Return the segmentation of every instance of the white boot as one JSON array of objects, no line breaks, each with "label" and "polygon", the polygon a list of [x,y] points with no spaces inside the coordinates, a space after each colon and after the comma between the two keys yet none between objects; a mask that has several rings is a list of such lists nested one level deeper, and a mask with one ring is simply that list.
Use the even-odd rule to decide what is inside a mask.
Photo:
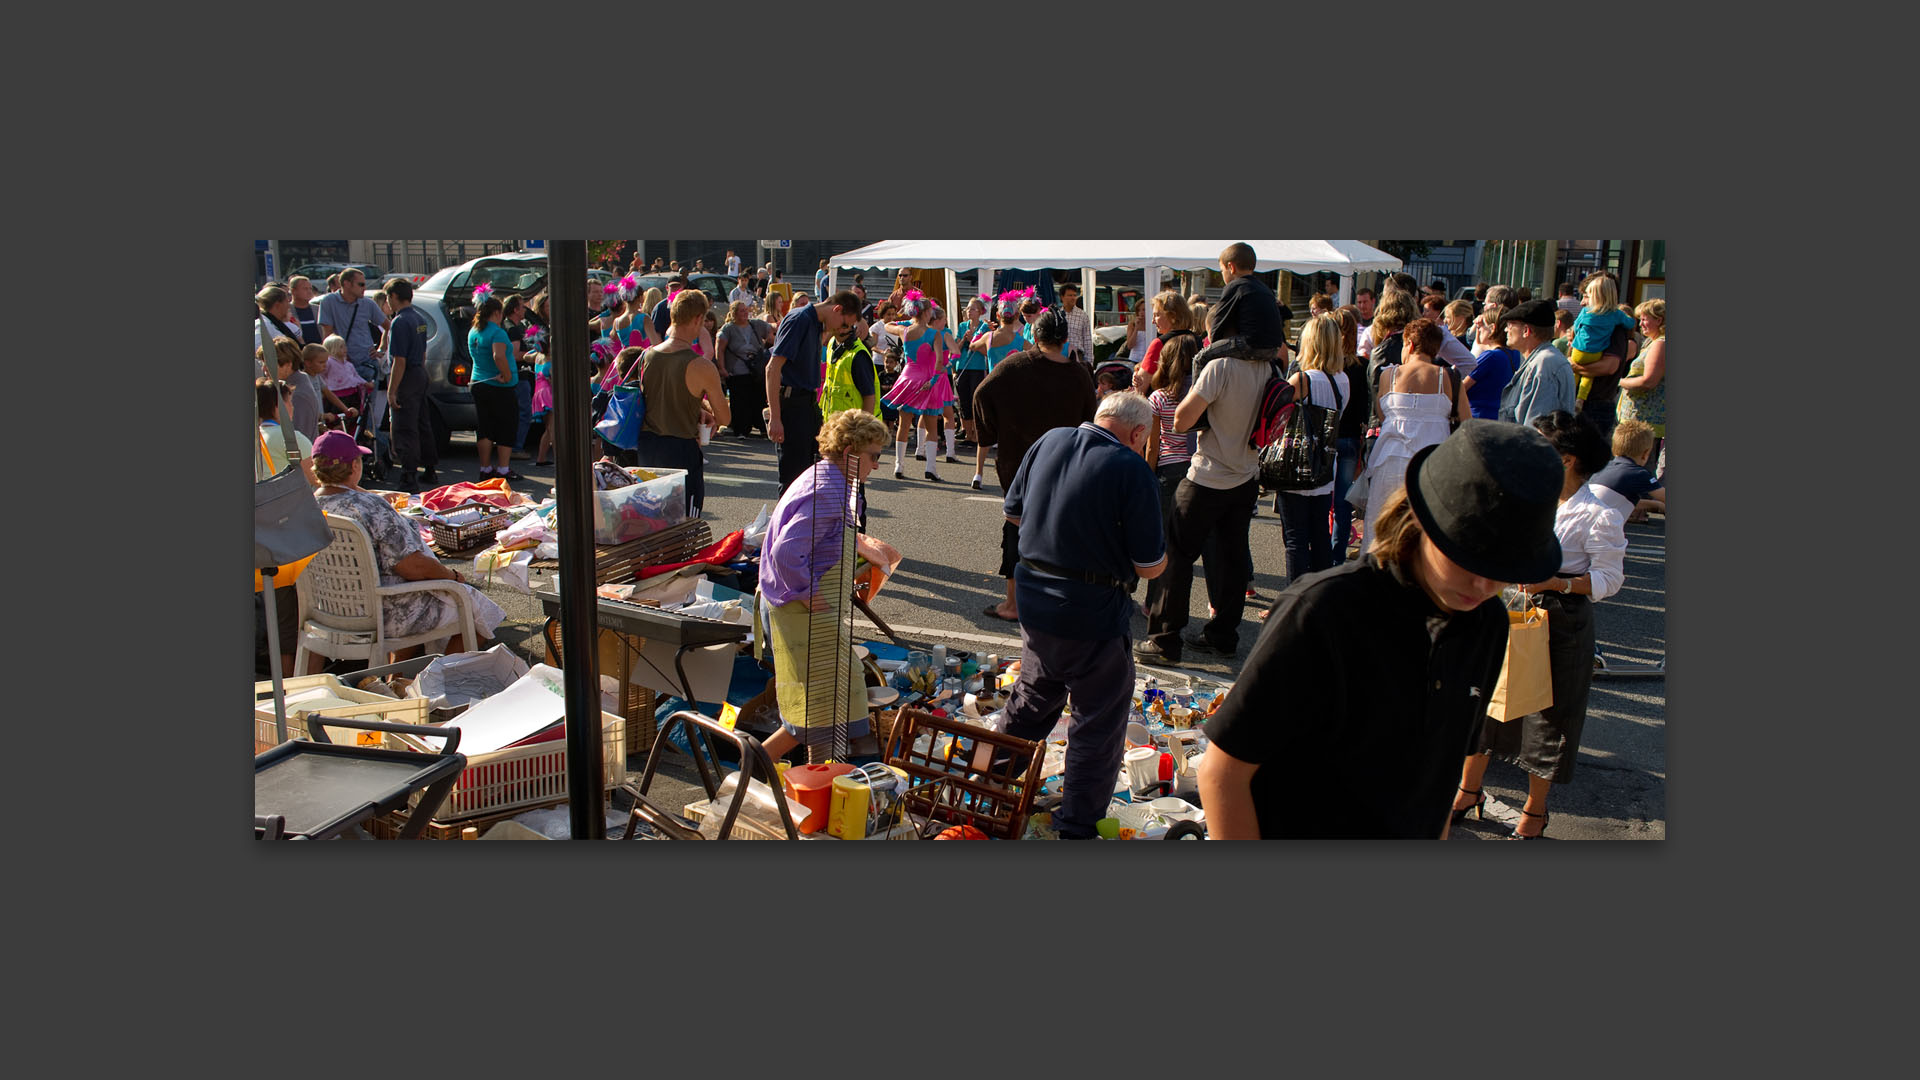
[{"label": "white boot", "polygon": [[894,478],[899,479],[906,479],[902,466],[906,455],[906,441],[895,441],[895,461]]},{"label": "white boot", "polygon": [[923,446],[925,453],[925,479],[939,483],[940,478],[937,474],[935,462],[937,451],[937,440],[930,438],[923,438]]}]

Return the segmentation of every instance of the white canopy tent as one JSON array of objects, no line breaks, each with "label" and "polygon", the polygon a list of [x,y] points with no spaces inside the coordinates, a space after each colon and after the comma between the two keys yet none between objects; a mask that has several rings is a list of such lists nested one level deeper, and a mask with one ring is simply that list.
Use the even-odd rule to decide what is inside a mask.
[{"label": "white canopy tent", "polygon": [[[876,267],[980,271],[981,293],[990,292],[990,274],[993,270],[1050,267],[1080,267],[1083,271],[1083,294],[1092,295],[1092,271],[1144,268],[1151,283],[1159,270],[1216,270],[1219,253],[1234,240],[886,240],[839,254],[830,260],[831,290],[838,291],[838,270]],[[1257,257],[1256,272],[1283,270],[1304,274],[1326,271],[1340,275],[1342,303],[1352,289],[1352,275],[1361,271],[1398,271],[1403,264],[1386,252],[1354,240],[1248,240]]]}]

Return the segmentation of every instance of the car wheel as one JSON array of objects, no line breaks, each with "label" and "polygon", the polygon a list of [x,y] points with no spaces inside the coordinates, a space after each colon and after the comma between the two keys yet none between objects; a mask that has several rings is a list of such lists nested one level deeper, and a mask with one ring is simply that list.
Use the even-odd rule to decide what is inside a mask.
[{"label": "car wheel", "polygon": [[429,404],[431,432],[439,455],[444,456],[449,452],[452,444],[451,430],[444,418],[440,408],[437,404]]}]

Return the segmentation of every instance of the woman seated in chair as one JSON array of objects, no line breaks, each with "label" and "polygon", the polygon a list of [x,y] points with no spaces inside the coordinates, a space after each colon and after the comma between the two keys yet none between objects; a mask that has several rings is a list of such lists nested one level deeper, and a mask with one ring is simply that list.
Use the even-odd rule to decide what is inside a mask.
[{"label": "woman seated in chair", "polygon": [[[359,489],[363,456],[373,452],[342,431],[329,431],[313,442],[313,471],[320,483],[315,498],[325,513],[351,519],[367,533],[377,564],[380,586],[430,579],[451,580],[465,584],[461,573],[440,563],[420,538],[418,525],[396,512],[384,499]],[[416,635],[453,622],[458,615],[449,597],[428,591],[382,598],[381,613],[384,635],[395,638]],[[486,648],[505,613],[495,602],[471,586],[466,585],[477,635],[483,640],[471,644],[455,631],[445,651],[452,653]],[[422,646],[413,646],[395,653],[396,661],[417,656]]]}]

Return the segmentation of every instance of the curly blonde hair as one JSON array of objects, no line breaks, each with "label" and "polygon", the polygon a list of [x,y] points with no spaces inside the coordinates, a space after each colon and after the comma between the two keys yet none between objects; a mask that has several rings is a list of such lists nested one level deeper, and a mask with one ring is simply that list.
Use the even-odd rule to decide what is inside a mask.
[{"label": "curly blonde hair", "polygon": [[859,409],[846,409],[827,418],[817,438],[817,444],[823,459],[838,460],[849,449],[857,450],[872,447],[883,447],[889,439],[888,430],[879,418]]}]

